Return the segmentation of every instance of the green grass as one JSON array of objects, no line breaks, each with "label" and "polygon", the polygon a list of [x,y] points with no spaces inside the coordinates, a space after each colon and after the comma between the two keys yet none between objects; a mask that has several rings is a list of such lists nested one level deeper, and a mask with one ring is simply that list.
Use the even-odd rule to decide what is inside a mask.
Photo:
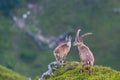
[{"label": "green grass", "polygon": [[120,72],[113,69],[109,67],[102,66],[98,66],[96,65],[92,68],[93,72],[92,70],[92,75],[89,75],[88,71],[86,69],[86,71],[82,73],[80,72],[81,68],[81,64],[77,62],[67,62],[67,63],[64,67],[60,68],[55,71],[54,70],[54,75],[50,76],[46,76],[46,80],[120,80]]},{"label": "green grass", "polygon": [[26,77],[19,74],[15,72],[13,72],[13,71],[2,66],[0,66],[0,80],[27,80],[27,78]]},{"label": "green grass", "polygon": [[[113,13],[112,9],[120,7],[119,2],[119,0],[71,0],[67,1],[63,0],[38,0],[37,4],[37,8],[31,10],[31,14],[27,20],[26,18],[26,24],[25,29],[28,28],[32,31],[35,32],[35,27],[38,29],[42,30],[43,34],[46,36],[55,36],[57,37],[62,34],[68,31],[72,32],[72,43],[74,40],[75,34],[77,29],[80,28],[82,29],[81,34],[87,32],[91,32],[95,33],[91,36],[84,39],[85,43],[90,48],[94,55],[96,64],[110,66],[115,69],[120,70],[119,56],[120,56],[119,52],[120,42],[119,44],[120,36],[118,35],[120,32],[120,14]],[[44,72],[45,72],[49,63],[55,60],[54,56],[53,55],[53,49],[48,49],[42,50],[32,38],[26,34],[25,30],[20,30],[17,26],[13,26],[14,22],[8,17],[4,17],[0,12],[0,64],[4,65],[9,68],[24,75],[29,76],[34,76],[38,75],[39,76]],[[79,56],[77,48],[76,48],[72,46],[70,52],[67,57],[67,61],[79,61]],[[28,10],[27,7],[27,2],[22,0],[21,7],[16,7],[13,14],[18,15],[18,18],[19,17]],[[40,7],[43,10],[39,10]]]}]

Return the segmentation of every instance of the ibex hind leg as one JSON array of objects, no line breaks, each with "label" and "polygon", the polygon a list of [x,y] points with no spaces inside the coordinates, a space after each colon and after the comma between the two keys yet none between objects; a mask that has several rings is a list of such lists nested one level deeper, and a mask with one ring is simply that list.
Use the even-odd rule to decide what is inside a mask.
[{"label": "ibex hind leg", "polygon": [[91,68],[92,65],[90,61],[88,60],[86,63],[86,70],[88,70],[90,75],[91,75],[92,71],[92,66]]},{"label": "ibex hind leg", "polygon": [[63,59],[63,63],[66,63],[66,56],[68,55],[64,55]]},{"label": "ibex hind leg", "polygon": [[87,71],[89,71],[89,75],[92,75],[92,66],[89,66],[89,70]]},{"label": "ibex hind leg", "polygon": [[85,69],[85,65],[86,64],[82,63],[82,67],[81,72],[83,73]]},{"label": "ibex hind leg", "polygon": [[92,68],[93,64],[90,62],[91,63],[87,65],[89,65],[88,69],[89,71],[89,75],[92,75]]},{"label": "ibex hind leg", "polygon": [[65,66],[66,60],[65,56],[64,58],[63,56],[60,61],[60,63],[62,67]]}]

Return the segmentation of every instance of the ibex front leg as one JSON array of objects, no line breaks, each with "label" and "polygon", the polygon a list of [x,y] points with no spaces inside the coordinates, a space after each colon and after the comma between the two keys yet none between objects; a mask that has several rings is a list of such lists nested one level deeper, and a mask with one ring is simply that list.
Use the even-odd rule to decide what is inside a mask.
[{"label": "ibex front leg", "polygon": [[84,72],[85,66],[86,64],[84,60],[82,63],[81,61],[82,67],[81,72]]},{"label": "ibex front leg", "polygon": [[60,60],[60,56],[59,53],[58,53],[54,54],[54,55],[57,62],[58,64]]}]

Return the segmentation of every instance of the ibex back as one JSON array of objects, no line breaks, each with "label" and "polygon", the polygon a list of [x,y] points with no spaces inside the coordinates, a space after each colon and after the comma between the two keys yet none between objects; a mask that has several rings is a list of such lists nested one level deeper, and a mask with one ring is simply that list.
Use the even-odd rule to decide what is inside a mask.
[{"label": "ibex back", "polygon": [[69,36],[70,37],[66,37],[66,42],[59,44],[54,50],[54,55],[56,59],[56,61],[61,63],[62,62],[66,63],[64,62],[66,62],[66,57],[69,51],[70,51],[71,45],[71,37]]},{"label": "ibex back", "polygon": [[79,37],[79,34],[81,30],[79,28],[78,31],[77,31],[75,40],[73,44],[73,46],[78,46],[78,49],[81,61],[82,67],[82,72],[83,72],[86,65],[90,67],[88,67],[89,69],[89,70],[90,75],[92,71],[92,67],[94,64],[94,58],[93,54],[89,48],[83,43],[83,39],[84,37],[92,34],[93,33],[86,33]]}]

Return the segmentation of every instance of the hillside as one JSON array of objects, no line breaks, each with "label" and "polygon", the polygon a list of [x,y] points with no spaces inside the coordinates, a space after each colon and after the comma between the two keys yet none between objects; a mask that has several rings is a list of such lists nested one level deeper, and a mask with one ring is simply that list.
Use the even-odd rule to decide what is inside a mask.
[{"label": "hillside", "polygon": [[50,76],[46,76],[46,80],[120,80],[120,72],[110,68],[111,67],[99,66],[95,65],[92,69],[93,69],[92,75],[89,75],[87,70],[83,73],[80,72],[81,68],[81,64],[80,64],[77,62],[68,62],[64,67],[60,68],[58,68],[58,69],[54,71],[54,75]]},{"label": "hillside", "polygon": [[19,74],[11,70],[4,67],[0,65],[0,80],[28,80],[26,77]]},{"label": "hillside", "polygon": [[[48,48],[49,43],[43,41],[39,44],[34,38],[29,35],[28,34],[29,31],[34,34],[38,34],[39,36],[40,32],[46,39],[47,40],[52,38],[50,37],[57,39],[62,35],[69,32],[72,37],[72,43],[74,40],[75,34],[77,29],[79,28],[82,30],[80,34],[80,35],[87,32],[91,32],[94,34],[93,35],[84,39],[84,43],[90,48],[94,55],[95,59],[95,63],[96,65],[100,65],[109,66],[117,70],[120,70],[120,53],[119,55],[120,49],[119,50],[120,44],[120,35],[119,37],[120,31],[120,1],[118,0],[71,0],[67,1],[67,0],[0,0],[0,64],[6,66],[6,67],[26,76],[32,76],[30,77],[39,76],[47,70],[47,65],[51,62],[55,60],[54,56],[53,55],[53,49],[55,48]],[[77,48],[72,46],[70,52],[67,57],[67,61],[79,61],[79,56]],[[6,16],[5,15],[3,11],[5,10],[9,10],[9,6],[8,5],[10,1],[10,5],[12,9],[10,14]],[[23,20],[23,15],[28,12],[30,12],[28,18],[24,19]],[[18,23],[14,21],[15,16],[18,20]],[[42,47],[40,46],[38,45],[42,45]],[[21,4],[16,4],[19,3]]]}]

